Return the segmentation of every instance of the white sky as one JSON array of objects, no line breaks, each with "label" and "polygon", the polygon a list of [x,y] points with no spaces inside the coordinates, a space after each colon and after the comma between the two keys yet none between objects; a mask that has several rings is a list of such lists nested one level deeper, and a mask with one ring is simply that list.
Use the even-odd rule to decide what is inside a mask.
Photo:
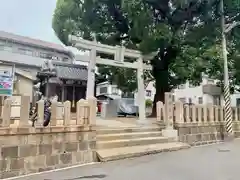
[{"label": "white sky", "polygon": [[56,0],[0,0],[0,30],[10,32],[21,35],[56,43],[61,43],[55,35],[52,29],[52,17],[56,4]]}]

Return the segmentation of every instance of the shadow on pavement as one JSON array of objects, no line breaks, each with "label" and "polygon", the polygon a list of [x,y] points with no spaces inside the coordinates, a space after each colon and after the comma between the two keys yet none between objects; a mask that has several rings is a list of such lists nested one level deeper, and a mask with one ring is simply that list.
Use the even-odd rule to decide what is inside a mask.
[{"label": "shadow on pavement", "polygon": [[[105,174],[99,174],[101,175],[96,175],[86,176],[82,176],[68,179],[61,179],[64,180],[73,180],[88,179],[97,179],[95,178],[100,179],[102,179],[108,176],[104,175]],[[54,180],[52,179],[43,179],[46,180]]]}]

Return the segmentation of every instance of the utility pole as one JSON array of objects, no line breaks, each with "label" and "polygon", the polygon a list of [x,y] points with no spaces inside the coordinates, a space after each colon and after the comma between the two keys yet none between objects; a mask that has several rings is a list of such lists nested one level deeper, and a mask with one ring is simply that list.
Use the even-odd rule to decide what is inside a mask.
[{"label": "utility pole", "polygon": [[232,121],[232,112],[230,96],[229,80],[228,67],[228,61],[227,56],[228,52],[227,51],[226,35],[226,29],[224,13],[224,5],[223,0],[221,0],[220,5],[221,20],[222,38],[222,51],[224,63],[224,118],[226,122],[226,127],[227,135],[229,136],[233,136]]}]

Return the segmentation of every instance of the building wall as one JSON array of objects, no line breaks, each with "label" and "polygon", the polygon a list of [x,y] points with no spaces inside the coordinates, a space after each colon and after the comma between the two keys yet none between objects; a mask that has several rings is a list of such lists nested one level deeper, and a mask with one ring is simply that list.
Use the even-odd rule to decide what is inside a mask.
[{"label": "building wall", "polygon": [[[122,94],[122,91],[117,88],[117,85],[112,85],[107,82],[103,82],[103,83],[98,84],[96,88],[96,93],[97,97],[99,95],[114,95],[116,97],[121,98]],[[146,88],[145,93],[145,99],[148,99],[153,100],[154,98],[155,93],[154,82],[150,82]],[[137,101],[138,100],[138,96],[137,92],[135,94],[134,92],[134,97]],[[102,88],[105,88],[106,91],[103,94],[101,91]]]},{"label": "building wall", "polygon": [[98,84],[96,87],[96,94],[97,96],[102,95],[115,95],[117,97],[121,98],[122,93],[121,90],[120,91],[117,87],[117,85],[112,85],[107,82],[105,82]]},{"label": "building wall", "polygon": [[1,39],[0,40],[0,51],[5,51],[18,54],[23,54],[21,55],[36,57],[46,59],[50,59],[58,61],[67,62],[73,62],[73,60],[67,52],[65,53],[54,50],[48,48],[44,48],[33,46],[28,45],[14,42],[8,41]]},{"label": "building wall", "polygon": [[[145,100],[149,100],[153,101],[154,99],[154,98],[156,91],[154,84],[155,84],[154,81],[153,81],[149,83],[145,89]],[[138,95],[137,91],[134,95],[135,98],[138,103]]]},{"label": "building wall", "polygon": [[17,93],[20,95],[26,95],[30,96],[30,100],[32,103],[33,89],[33,82],[32,80],[20,75],[17,75],[18,91]]},{"label": "building wall", "polygon": [[[217,81],[206,77],[203,77],[202,83],[198,86],[194,86],[187,82],[184,84],[173,90],[174,96],[175,94],[175,100],[179,100],[183,101],[185,98],[184,102],[188,103],[199,104],[206,104],[211,103],[213,104],[218,103],[222,105],[224,104],[224,100],[222,96],[220,97],[213,97],[212,95],[206,94],[203,93],[203,85],[210,84],[216,84]],[[149,99],[153,101],[156,91],[154,85],[154,81],[150,82],[146,88],[145,93],[145,100]],[[105,94],[111,95],[112,93],[112,89],[118,87],[115,85],[111,85],[107,82],[105,82],[98,85],[97,86],[97,95],[100,95],[100,88],[105,87],[107,87],[107,93]],[[240,93],[236,93],[231,95],[231,104],[232,106],[236,106],[238,101],[239,106],[240,104]],[[137,102],[138,98],[137,91],[134,95],[134,96]],[[119,98],[121,98],[121,92],[119,89]]]},{"label": "building wall", "polygon": [[203,80],[200,86],[193,86],[188,82],[185,84],[181,85],[176,89],[173,90],[175,97],[176,100],[180,100],[184,101],[183,99],[185,98],[185,102],[188,103],[190,103],[192,100],[192,103],[197,104],[201,104],[201,100],[202,102],[202,104],[213,103],[213,99],[211,95],[203,94],[202,88],[203,88],[202,86],[208,83],[209,83],[207,79],[208,78],[203,78]]}]

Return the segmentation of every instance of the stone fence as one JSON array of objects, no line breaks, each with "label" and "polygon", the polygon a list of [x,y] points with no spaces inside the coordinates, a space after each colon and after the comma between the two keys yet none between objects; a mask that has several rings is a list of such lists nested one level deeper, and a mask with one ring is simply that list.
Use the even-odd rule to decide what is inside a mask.
[{"label": "stone fence", "polygon": [[30,97],[26,96],[21,96],[20,117],[11,118],[12,104],[12,99],[5,99],[1,115],[0,128],[0,179],[31,173],[44,171],[68,166],[76,164],[88,163],[96,161],[96,130],[95,126],[96,114],[96,99],[84,100],[80,100],[77,104],[77,112],[75,117],[71,117],[70,107],[71,103],[67,101],[63,103],[57,102],[53,102],[51,108],[52,115],[50,123],[48,127],[44,127],[42,126],[44,114],[44,106],[43,101],[38,101],[38,119],[36,123],[36,127],[31,127],[29,120]]},{"label": "stone fence", "polygon": [[[176,101],[171,103],[172,108],[173,126],[174,129],[178,130],[178,137],[180,141],[188,143],[192,145],[199,145],[203,144],[212,143],[224,140],[226,134],[225,130],[224,111],[222,106],[215,106],[211,104],[205,105],[194,105],[184,104],[180,101]],[[233,117],[233,129],[235,137],[240,137],[240,108],[236,107],[232,107]],[[164,121],[166,124],[169,120],[167,115],[168,111],[163,103],[159,101],[157,104],[157,121]]]}]

